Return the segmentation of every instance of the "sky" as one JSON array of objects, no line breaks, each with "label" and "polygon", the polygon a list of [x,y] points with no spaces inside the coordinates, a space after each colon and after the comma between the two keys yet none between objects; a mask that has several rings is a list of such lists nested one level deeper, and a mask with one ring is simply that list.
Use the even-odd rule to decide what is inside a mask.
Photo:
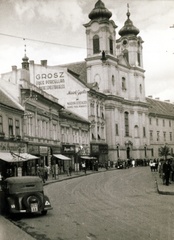
[{"label": "sky", "polygon": [[[49,66],[82,61],[86,58],[86,36],[84,24],[89,22],[88,14],[92,11],[97,0],[14,0],[0,0],[0,73],[11,72],[11,67],[15,65],[20,69],[26,46],[26,53],[30,60],[34,60],[35,64],[40,64],[40,60],[47,60]],[[170,27],[174,25],[174,0],[102,0],[106,8],[112,12],[112,19],[117,26],[116,33],[116,40],[120,37],[118,32],[123,26],[127,18],[126,14],[127,10],[127,4],[129,4],[129,10],[131,14],[130,18],[135,26],[140,30],[139,36],[144,40],[143,47],[143,60],[145,72],[145,95],[162,100],[169,100],[174,104],[174,28]]]}]

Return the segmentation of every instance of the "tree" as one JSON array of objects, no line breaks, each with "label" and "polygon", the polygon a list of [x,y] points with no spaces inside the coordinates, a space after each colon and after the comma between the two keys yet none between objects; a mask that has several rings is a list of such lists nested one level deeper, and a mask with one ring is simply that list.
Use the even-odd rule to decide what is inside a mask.
[{"label": "tree", "polygon": [[165,161],[166,160],[168,155],[170,155],[170,148],[166,145],[164,146],[159,148],[159,156],[164,157]]}]

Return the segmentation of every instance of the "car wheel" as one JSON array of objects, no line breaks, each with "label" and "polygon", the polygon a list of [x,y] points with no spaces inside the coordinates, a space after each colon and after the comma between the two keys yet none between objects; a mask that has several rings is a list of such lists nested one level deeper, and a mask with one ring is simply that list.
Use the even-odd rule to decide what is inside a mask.
[{"label": "car wheel", "polygon": [[47,214],[47,210],[43,210],[42,212],[41,210],[41,213],[43,216]]},{"label": "car wheel", "polygon": [[29,195],[27,195],[23,197],[22,201],[23,205],[27,208],[29,208],[31,203],[37,203],[39,208],[42,206],[43,200],[43,195],[39,193],[35,194]]}]

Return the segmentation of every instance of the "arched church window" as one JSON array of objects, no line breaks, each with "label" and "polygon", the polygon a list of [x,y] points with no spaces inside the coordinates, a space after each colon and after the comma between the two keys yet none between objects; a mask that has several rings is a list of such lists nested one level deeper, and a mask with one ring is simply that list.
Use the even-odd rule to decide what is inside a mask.
[{"label": "arched church window", "polygon": [[141,84],[139,85],[140,93],[142,93],[142,85]]},{"label": "arched church window", "polygon": [[96,34],[93,38],[93,52],[94,54],[99,53],[100,53],[100,47],[99,40],[99,36],[97,35]]},{"label": "arched church window", "polygon": [[113,54],[113,41],[111,37],[109,39],[109,45],[110,53]]},{"label": "arched church window", "polygon": [[122,90],[126,90],[126,80],[123,76],[122,79]]},{"label": "arched church window", "polygon": [[113,74],[112,76],[112,84],[114,87],[115,83],[115,79]]},{"label": "arched church window", "polygon": [[127,112],[124,113],[125,127],[125,136],[129,136],[129,113]]},{"label": "arched church window", "polygon": [[138,66],[142,66],[141,65],[140,53],[138,51],[137,56],[137,58]]},{"label": "arched church window", "polygon": [[139,137],[139,130],[138,125],[135,125],[134,130],[135,137]]},{"label": "arched church window", "polygon": [[129,55],[128,50],[125,50],[123,53],[124,58],[126,59],[129,64]]}]

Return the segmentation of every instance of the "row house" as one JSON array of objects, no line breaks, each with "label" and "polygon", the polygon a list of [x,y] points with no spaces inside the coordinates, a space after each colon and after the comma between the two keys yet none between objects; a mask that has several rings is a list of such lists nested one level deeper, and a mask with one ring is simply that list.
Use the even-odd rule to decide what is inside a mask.
[{"label": "row house", "polygon": [[[20,79],[20,85],[9,81],[4,83],[2,79],[0,83],[1,87],[0,102],[0,171],[3,176],[7,176],[7,172],[11,171],[15,175],[35,175],[37,170],[37,166],[48,167],[53,171],[54,175],[58,174],[58,171],[64,171],[71,165],[74,170],[79,170],[80,155],[84,157],[90,155],[89,134],[90,123],[81,117],[66,110],[63,106],[58,103],[58,99],[35,86],[24,79]],[[79,158],[76,157],[78,153]],[[66,128],[66,134],[64,134]]]}]

